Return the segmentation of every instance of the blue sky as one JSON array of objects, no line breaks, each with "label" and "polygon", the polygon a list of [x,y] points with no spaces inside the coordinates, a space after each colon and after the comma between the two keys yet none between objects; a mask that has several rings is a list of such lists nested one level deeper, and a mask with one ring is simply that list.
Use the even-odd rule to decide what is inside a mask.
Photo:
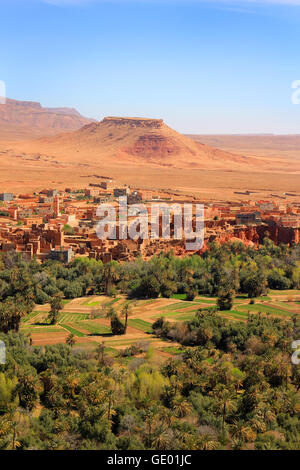
[{"label": "blue sky", "polygon": [[195,133],[300,133],[300,106],[291,104],[292,82],[300,79],[300,0],[247,0],[243,1],[159,0],[30,0],[0,0],[0,59],[0,79],[6,82],[7,96],[15,99],[40,101],[44,106],[64,106],[75,107],[84,115],[100,119],[107,115],[158,117],[179,131]]}]

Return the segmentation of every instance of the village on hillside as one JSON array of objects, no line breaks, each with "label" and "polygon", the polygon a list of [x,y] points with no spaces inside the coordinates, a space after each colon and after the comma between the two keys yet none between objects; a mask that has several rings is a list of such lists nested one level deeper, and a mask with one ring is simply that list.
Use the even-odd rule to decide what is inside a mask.
[{"label": "village on hillside", "polygon": [[[157,191],[143,190],[122,185],[111,179],[104,179],[99,183],[91,183],[87,188],[77,189],[65,188],[65,190],[45,189],[37,193],[27,194],[15,194],[4,192],[0,194],[0,252],[12,251],[20,252],[26,260],[35,259],[42,261],[48,258],[69,262],[75,257],[87,257],[108,262],[112,260],[129,261],[140,255],[144,260],[156,254],[173,250],[178,256],[187,254],[184,241],[171,238],[127,240],[100,240],[97,235],[96,228],[98,222],[97,211],[98,206],[103,203],[113,204],[118,211],[118,197],[127,196],[128,205],[144,203],[149,211],[152,203],[183,204],[204,204],[205,238],[201,252],[206,251],[208,243],[216,241],[221,244],[230,241],[240,241],[248,246],[258,246],[267,235],[277,244],[284,243],[292,245],[300,242],[300,197],[293,193],[273,194],[267,199],[259,199],[259,194],[252,195],[250,191],[241,194],[254,198],[253,200],[233,201],[201,201],[178,192],[173,194],[166,191]],[[174,223],[174,214],[171,218],[171,234]]]}]

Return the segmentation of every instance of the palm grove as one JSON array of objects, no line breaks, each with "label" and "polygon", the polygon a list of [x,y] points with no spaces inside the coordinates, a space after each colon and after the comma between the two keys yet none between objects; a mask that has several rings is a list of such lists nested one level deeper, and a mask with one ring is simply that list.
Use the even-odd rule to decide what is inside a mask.
[{"label": "palm grove", "polygon": [[[35,261],[26,262],[14,253],[3,254],[0,263],[0,337],[7,345],[7,363],[0,366],[0,447],[7,449],[213,449],[298,449],[300,438],[299,366],[291,364],[291,343],[300,330],[300,323],[296,315],[282,320],[261,314],[251,315],[246,322],[231,322],[219,316],[217,310],[230,310],[235,296],[240,293],[248,294],[250,300],[266,294],[268,289],[291,289],[300,287],[300,247],[276,246],[267,238],[259,249],[247,248],[239,243],[230,243],[221,247],[214,243],[202,256],[176,258],[170,253],[145,261],[138,259],[134,262],[120,264],[113,262],[104,265],[99,261],[81,257],[67,265],[51,261],[40,264]],[[49,323],[56,323],[64,300],[102,293],[111,296],[121,293],[129,299],[168,297],[180,292],[192,301],[199,293],[218,297],[218,308],[199,310],[192,321],[173,324],[161,318],[152,325],[155,335],[179,342],[183,346],[178,358],[170,359],[162,365],[157,362],[149,345],[134,345],[125,352],[132,360],[108,356],[102,344],[94,352],[70,345],[34,347],[19,330],[22,319],[31,313],[35,304],[50,303]],[[125,334],[130,310],[129,303],[125,303],[121,312],[110,306],[100,313],[110,318],[113,333]]]}]

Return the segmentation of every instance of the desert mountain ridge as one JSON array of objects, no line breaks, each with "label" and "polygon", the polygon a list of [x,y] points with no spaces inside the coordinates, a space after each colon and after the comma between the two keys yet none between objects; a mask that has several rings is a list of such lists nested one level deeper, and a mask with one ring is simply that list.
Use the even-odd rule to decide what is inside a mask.
[{"label": "desert mountain ridge", "polygon": [[54,135],[64,131],[64,132],[77,130],[83,126],[95,121],[84,117],[75,109],[62,107],[54,108],[43,107],[39,102],[27,101],[21,101],[10,99],[6,99],[6,103],[0,105],[0,140],[8,140],[13,141],[37,138],[37,137]]},{"label": "desert mountain ridge", "polygon": [[89,123],[76,131],[38,139],[29,143],[23,142],[22,146],[25,151],[29,148],[34,151],[53,155],[61,161],[75,163],[79,161],[86,164],[117,164],[136,163],[144,165],[150,164],[173,167],[198,168],[212,167],[218,168],[229,162],[234,167],[256,164],[251,158],[221,150],[196,141],[179,133],[166,125],[162,119],[131,117],[113,117],[109,116],[98,122]]},{"label": "desert mountain ridge", "polygon": [[[195,195],[205,195],[214,199],[217,194],[220,199],[236,197],[241,197],[235,191],[243,190],[260,191],[266,189],[270,194],[276,191],[299,191],[300,159],[296,153],[285,152],[276,145],[272,152],[272,157],[264,148],[251,151],[244,145],[244,140],[239,147],[216,138],[213,142],[197,136],[193,138],[183,135],[169,127],[162,119],[131,117],[115,117],[109,116],[98,122],[87,121],[79,129],[66,132],[65,128],[59,134],[20,141],[0,142],[0,157],[1,185],[4,190],[21,191],[42,189],[47,186],[61,188],[67,187],[80,188],[99,182],[101,175],[138,188],[176,190]],[[59,117],[65,117],[65,108],[60,108]],[[70,114],[79,119],[75,110]]]}]

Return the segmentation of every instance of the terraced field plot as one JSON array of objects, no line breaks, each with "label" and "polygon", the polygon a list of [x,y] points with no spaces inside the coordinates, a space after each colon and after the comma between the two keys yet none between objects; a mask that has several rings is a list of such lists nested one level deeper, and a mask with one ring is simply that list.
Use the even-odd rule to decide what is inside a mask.
[{"label": "terraced field plot", "polygon": [[[239,294],[241,295],[237,295],[235,299],[236,302],[245,302],[249,303],[249,299],[248,295],[244,294]],[[271,301],[272,299],[273,298],[268,295],[264,295],[266,296],[261,296],[256,298],[255,300],[258,301]]]},{"label": "terraced field plot", "polygon": [[[178,294],[169,299],[152,299],[136,300],[131,302],[131,312],[128,321],[128,327],[126,336],[112,336],[108,318],[93,318],[96,306],[99,313],[103,304],[112,306],[116,311],[120,312],[123,305],[128,301],[123,295],[113,299],[103,296],[94,296],[71,300],[64,303],[64,307],[59,316],[58,324],[54,326],[47,324],[49,305],[37,306],[35,311],[25,317],[22,323],[22,331],[31,336],[35,345],[63,343],[70,332],[74,334],[77,342],[89,348],[104,341],[107,348],[112,350],[123,349],[137,342],[144,341],[151,343],[158,353],[165,357],[179,354],[180,346],[152,335],[152,325],[154,321],[163,316],[169,321],[174,323],[192,320],[199,309],[204,312],[216,305],[217,299],[209,296],[199,296],[193,301],[187,301],[184,294]],[[268,295],[255,299],[255,304],[250,304],[249,298],[245,295],[240,295],[235,298],[233,310],[218,312],[221,316],[232,321],[247,321],[248,313],[255,315],[259,312],[284,319],[300,313],[300,291],[271,291]]]},{"label": "terraced field plot", "polygon": [[292,314],[291,312],[282,308],[275,308],[272,303],[272,307],[266,304],[255,304],[253,305],[239,306],[239,309],[244,311],[254,312],[258,313],[258,312],[279,316],[289,316],[289,318]]},{"label": "terraced field plot", "polygon": [[68,331],[78,337],[84,337],[86,336],[85,333],[82,332],[77,329],[73,328],[71,325],[61,324],[62,328],[66,329]]},{"label": "terraced field plot", "polygon": [[157,302],[157,299],[148,299],[150,300],[145,300],[139,301],[139,307],[147,305],[154,304]]},{"label": "terraced field plot", "polygon": [[132,327],[142,331],[146,333],[152,333],[152,324],[141,319],[129,319],[128,321],[128,325]]},{"label": "terraced field plot", "polygon": [[297,302],[290,302],[278,300],[270,302],[269,301],[270,306],[274,305],[275,306],[279,308],[277,309],[281,309],[289,311],[295,311],[295,313],[298,309],[300,313],[299,303]]},{"label": "terraced field plot", "polygon": [[170,346],[171,347],[166,347],[162,348],[162,352],[163,351],[170,354],[175,355],[183,354],[182,353],[182,349],[180,348],[178,348]]},{"label": "terraced field plot", "polygon": [[[138,342],[145,341],[147,341],[147,337],[143,338],[135,338],[127,339],[125,335],[123,340],[121,336],[117,339],[114,337],[108,341],[105,342],[105,344],[109,345],[112,347],[116,348],[125,346],[129,346]],[[155,338],[151,340],[151,344],[155,346],[155,343],[161,343],[161,339],[159,338]],[[167,347],[167,345],[169,343],[165,343]]]},{"label": "terraced field plot", "polygon": [[28,315],[23,319],[23,323],[27,323],[28,322],[39,315],[40,312],[34,311]]},{"label": "terraced field plot", "polygon": [[[162,310],[180,310],[190,308],[194,306],[195,306],[196,302],[186,302],[183,301],[175,303],[168,305],[162,308]],[[197,308],[201,308],[198,306],[197,304]]]},{"label": "terraced field plot", "polygon": [[70,325],[70,326],[78,330],[79,331],[87,332],[87,334],[102,335],[104,335],[111,334],[111,330],[109,326],[99,324],[98,322],[94,321],[79,321],[77,322]]},{"label": "terraced field plot", "polygon": [[299,296],[300,298],[300,290],[294,290],[288,289],[290,290],[270,290],[268,294],[268,295],[272,297],[280,295],[281,296]]},{"label": "terraced field plot", "polygon": [[95,306],[99,306],[101,303],[98,301],[94,301],[90,302],[85,302],[84,305],[92,307]]},{"label": "terraced field plot", "polygon": [[244,312],[235,310],[226,310],[218,313],[220,315],[228,319],[233,320],[246,321],[248,316],[248,312]]},{"label": "terraced field plot", "polygon": [[22,330],[25,333],[45,333],[49,334],[58,332],[62,332],[62,328],[59,326],[51,326],[45,325],[47,326],[33,326],[23,327]]},{"label": "terraced field plot", "polygon": [[215,300],[203,298],[197,298],[192,302],[194,303],[205,304],[216,305],[216,298]]},{"label": "terraced field plot", "polygon": [[70,322],[76,321],[75,322],[83,320],[87,320],[90,318],[90,314],[85,313],[79,314],[81,313],[61,313],[59,316],[59,323],[63,323]]},{"label": "terraced field plot", "polygon": [[187,294],[175,294],[170,298],[175,299],[182,300],[186,300],[187,296]]},{"label": "terraced field plot", "polygon": [[[197,308],[189,311],[188,312],[184,309],[180,311],[170,312],[166,312],[168,313],[163,312],[161,316],[171,321],[172,320],[176,320],[176,321],[180,320],[180,321],[184,319],[185,321],[188,319],[192,319],[195,315],[195,314],[198,310],[198,308]],[[153,316],[153,320],[158,317]]]}]

